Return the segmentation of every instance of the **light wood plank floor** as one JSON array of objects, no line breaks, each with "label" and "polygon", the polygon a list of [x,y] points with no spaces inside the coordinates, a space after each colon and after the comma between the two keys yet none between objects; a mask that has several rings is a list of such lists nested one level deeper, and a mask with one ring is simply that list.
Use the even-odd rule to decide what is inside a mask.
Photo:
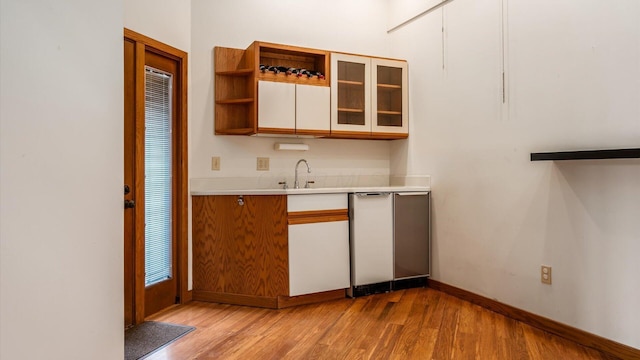
[{"label": "light wood plank floor", "polygon": [[147,359],[261,359],[501,359],[609,359],[601,353],[531,327],[430,288],[417,288],[353,299],[347,299],[280,310],[275,310],[196,302],[172,308],[148,319],[195,326],[196,330],[156,353]]}]

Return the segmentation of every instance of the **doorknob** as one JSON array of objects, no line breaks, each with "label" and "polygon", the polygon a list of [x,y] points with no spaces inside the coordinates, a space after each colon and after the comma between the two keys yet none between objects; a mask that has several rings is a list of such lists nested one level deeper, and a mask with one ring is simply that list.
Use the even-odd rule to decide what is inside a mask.
[{"label": "doorknob", "polygon": [[131,190],[129,186],[130,185],[125,184],[124,187],[124,195],[125,195],[129,194]]},{"label": "doorknob", "polygon": [[135,201],[131,200],[125,200],[124,203],[124,208],[126,209],[130,208],[134,208],[135,206]]}]

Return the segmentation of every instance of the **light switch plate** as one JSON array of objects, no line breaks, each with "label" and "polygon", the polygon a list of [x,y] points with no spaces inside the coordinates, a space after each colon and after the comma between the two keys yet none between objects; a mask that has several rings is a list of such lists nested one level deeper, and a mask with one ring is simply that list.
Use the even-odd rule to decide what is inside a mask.
[{"label": "light switch plate", "polygon": [[220,158],[219,156],[215,156],[211,158],[211,170],[216,171],[220,170]]},{"label": "light switch plate", "polygon": [[257,170],[260,171],[268,171],[269,169],[269,158],[267,157],[257,157]]}]

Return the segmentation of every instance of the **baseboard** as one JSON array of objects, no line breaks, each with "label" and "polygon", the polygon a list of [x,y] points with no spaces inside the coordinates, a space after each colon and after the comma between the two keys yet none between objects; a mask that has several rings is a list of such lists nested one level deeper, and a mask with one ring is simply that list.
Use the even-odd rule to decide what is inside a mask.
[{"label": "baseboard", "polygon": [[278,303],[277,307],[281,309],[295,306],[304,305],[322,302],[340,299],[345,299],[345,289],[339,289],[335,290],[318,293],[296,296],[295,297],[281,296],[278,297]]},{"label": "baseboard", "polygon": [[198,301],[213,302],[218,303],[249,306],[274,309],[278,309],[278,299],[275,297],[265,297],[249,295],[236,294],[222,293],[198,290],[193,290],[193,300]]},{"label": "baseboard", "polygon": [[236,294],[222,293],[194,290],[193,293],[193,300],[200,301],[257,307],[275,309],[280,309],[295,306],[345,298],[345,289],[339,289],[337,290],[329,291],[292,297],[284,296],[270,297]]},{"label": "baseboard", "polygon": [[640,350],[567,325],[499,302],[485,297],[429,278],[428,283],[429,287],[472,303],[531,326],[567,339],[584,346],[589,347],[613,356],[623,359],[640,359]]}]

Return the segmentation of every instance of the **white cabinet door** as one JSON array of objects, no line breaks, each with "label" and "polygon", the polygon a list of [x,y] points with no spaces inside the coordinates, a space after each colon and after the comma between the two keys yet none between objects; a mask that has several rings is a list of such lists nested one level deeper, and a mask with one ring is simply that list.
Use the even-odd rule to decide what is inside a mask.
[{"label": "white cabinet door", "polygon": [[371,79],[373,86],[371,93],[372,119],[372,133],[393,133],[408,134],[408,69],[407,62],[373,58],[371,61]]},{"label": "white cabinet door", "polygon": [[296,93],[295,84],[277,82],[263,81],[258,81],[258,127],[269,129],[295,129],[295,109]]},{"label": "white cabinet door", "polygon": [[393,260],[393,209],[392,196],[388,193],[379,195],[351,194],[350,199],[352,208],[351,219],[351,269],[352,285],[357,286],[371,284],[393,280],[394,273]]},{"label": "white cabinet door", "polygon": [[325,86],[302,85],[296,84],[296,131],[324,131],[328,133],[330,129],[330,88]]},{"label": "white cabinet door", "polygon": [[295,296],[339,289],[345,289],[350,287],[349,250],[349,221],[336,221],[332,222],[313,223],[294,225],[289,225],[288,229],[289,233],[289,282],[290,296]]},{"label": "white cabinet door", "polygon": [[371,59],[367,57],[348,55],[336,53],[331,53],[331,132],[350,132],[371,134],[371,107],[370,103],[371,99],[371,73],[370,69]]}]

